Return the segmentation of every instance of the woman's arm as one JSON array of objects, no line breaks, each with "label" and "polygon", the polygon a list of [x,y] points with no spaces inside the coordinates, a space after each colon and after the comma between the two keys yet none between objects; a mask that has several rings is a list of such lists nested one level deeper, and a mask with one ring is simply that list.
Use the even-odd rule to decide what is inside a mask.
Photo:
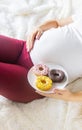
[{"label": "woman's arm", "polygon": [[73,22],[71,15],[70,17],[60,19],[59,21],[59,19],[48,21],[38,27],[40,29],[43,31],[45,31],[51,28],[56,28],[60,26],[61,27],[69,24]]},{"label": "woman's arm", "polygon": [[82,91],[80,91],[73,94],[75,95],[72,97],[73,102],[74,101],[82,101]]},{"label": "woman's arm", "polygon": [[60,26],[61,27],[69,24],[73,22],[72,17],[68,17],[68,18],[57,20],[52,20],[48,21],[41,25],[36,28],[31,34],[31,36],[30,34],[27,40],[27,41],[28,46],[27,44],[28,47],[29,52],[33,47],[35,39],[39,40],[44,31],[49,30],[51,28],[58,28]]},{"label": "woman's arm", "polygon": [[44,96],[56,99],[67,101],[74,101],[72,102],[77,101],[82,101],[82,91],[78,92],[71,92],[67,89],[62,90],[60,89],[55,89],[54,88],[53,93],[47,94],[48,93],[36,92],[39,94],[43,96]]},{"label": "woman's arm", "polygon": [[61,19],[59,20],[57,20],[59,26],[61,27],[69,24],[73,22],[73,20],[71,16],[70,17]]}]

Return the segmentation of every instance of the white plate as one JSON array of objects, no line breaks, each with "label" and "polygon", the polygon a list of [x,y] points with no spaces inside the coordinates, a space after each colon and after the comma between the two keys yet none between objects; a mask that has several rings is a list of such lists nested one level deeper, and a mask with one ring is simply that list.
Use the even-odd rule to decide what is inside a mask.
[{"label": "white plate", "polygon": [[52,88],[47,91],[43,91],[37,88],[35,84],[35,83],[37,76],[33,73],[32,68],[29,70],[27,77],[30,84],[33,88],[41,92],[47,93],[51,93],[53,89],[53,88],[57,88],[62,89],[68,84],[68,75],[64,68],[62,66],[58,65],[51,64],[49,63],[44,64],[50,68],[48,69],[58,69],[62,70],[65,74],[65,76],[64,80],[60,83],[53,83]]}]

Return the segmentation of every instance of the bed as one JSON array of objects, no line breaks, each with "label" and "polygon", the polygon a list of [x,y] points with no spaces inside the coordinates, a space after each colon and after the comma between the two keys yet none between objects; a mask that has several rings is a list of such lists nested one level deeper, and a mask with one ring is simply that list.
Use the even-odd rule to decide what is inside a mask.
[{"label": "bed", "polygon": [[[82,130],[82,102],[67,102],[65,101],[48,98],[40,99],[41,100],[36,100],[26,104],[13,102],[1,96],[0,97],[0,130],[61,130]],[[47,20],[58,18],[64,18],[71,15],[75,13],[82,12],[82,1],[80,0],[77,1],[73,0],[20,0],[13,0],[15,1],[7,0],[0,0],[0,34],[1,34],[16,38],[26,40],[27,37],[30,31],[43,22]],[[79,78],[67,86],[71,91],[77,91],[82,90],[82,78]]]}]

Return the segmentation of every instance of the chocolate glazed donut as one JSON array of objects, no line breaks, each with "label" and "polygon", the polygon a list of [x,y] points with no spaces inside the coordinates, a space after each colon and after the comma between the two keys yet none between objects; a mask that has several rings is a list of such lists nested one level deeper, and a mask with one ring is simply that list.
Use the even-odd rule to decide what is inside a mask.
[{"label": "chocolate glazed donut", "polygon": [[65,76],[64,72],[61,70],[53,69],[51,70],[50,70],[48,75],[51,79],[53,82],[62,82]]}]

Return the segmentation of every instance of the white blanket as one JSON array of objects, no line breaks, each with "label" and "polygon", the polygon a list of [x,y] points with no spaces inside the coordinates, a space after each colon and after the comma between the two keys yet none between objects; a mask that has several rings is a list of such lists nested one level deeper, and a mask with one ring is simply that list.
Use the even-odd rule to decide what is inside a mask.
[{"label": "white blanket", "polygon": [[[0,130],[61,130],[82,130],[82,102],[77,102],[71,103],[73,102],[67,102],[59,100],[52,99],[46,98],[38,100],[36,100],[30,103],[26,104],[22,104],[13,102],[1,96],[0,99]],[[82,1],[80,0],[77,1],[73,0],[12,0],[0,0],[0,34],[2,34],[16,38],[21,39],[26,39],[28,34],[34,27],[43,22],[50,19],[61,18],[66,17],[74,13],[82,11]],[[82,79],[78,79],[78,80],[69,85],[68,88],[72,91],[77,91],[82,90]]]}]

